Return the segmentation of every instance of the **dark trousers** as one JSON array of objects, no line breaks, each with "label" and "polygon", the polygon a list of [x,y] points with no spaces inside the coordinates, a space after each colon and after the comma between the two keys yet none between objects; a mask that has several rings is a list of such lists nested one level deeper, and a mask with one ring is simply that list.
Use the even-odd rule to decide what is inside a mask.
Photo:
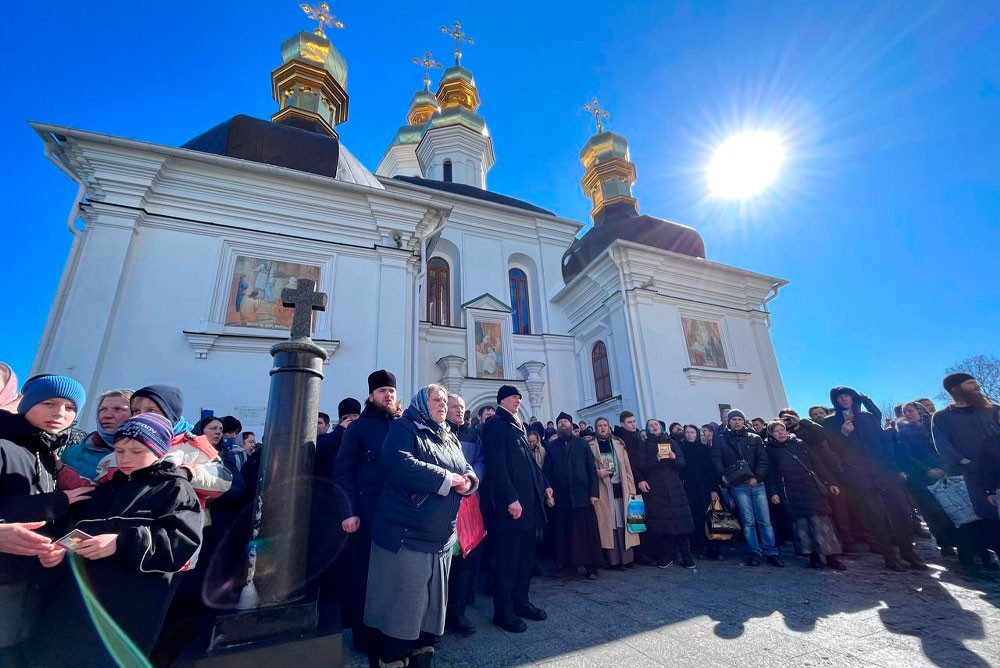
[{"label": "dark trousers", "polygon": [[851,492],[851,503],[854,510],[862,517],[869,530],[869,538],[874,544],[879,553],[888,558],[896,556],[894,547],[898,547],[901,556],[913,555],[912,532],[909,522],[909,515],[906,500],[900,488],[897,486],[878,489],[856,489]]},{"label": "dark trousers", "polygon": [[484,548],[481,542],[476,548],[465,557],[458,556],[452,557],[448,585],[448,612],[463,612],[466,607],[474,602],[475,588]]},{"label": "dark trousers", "polygon": [[826,497],[832,513],[836,532],[842,546],[846,549],[855,542],[852,533],[852,528],[850,502],[851,491],[841,488],[841,494],[835,496],[831,494]]},{"label": "dark trousers", "polygon": [[690,556],[690,536],[686,534],[680,535],[648,531],[643,536],[643,544],[647,546],[646,555],[659,564],[675,561],[679,549],[682,558],[686,555]]},{"label": "dark trousers", "polygon": [[493,595],[495,619],[504,619],[514,615],[514,606],[523,606],[529,603],[528,595],[532,571],[534,564],[536,535],[534,529],[519,532],[494,534],[494,561],[495,581]]}]

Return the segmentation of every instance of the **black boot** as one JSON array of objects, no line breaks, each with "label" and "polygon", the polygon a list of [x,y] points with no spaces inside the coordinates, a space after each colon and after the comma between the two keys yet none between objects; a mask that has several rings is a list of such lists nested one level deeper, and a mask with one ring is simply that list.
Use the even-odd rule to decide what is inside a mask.
[{"label": "black boot", "polygon": [[681,559],[682,566],[687,569],[695,569],[695,562],[691,552],[690,543],[688,537],[683,537],[678,540],[678,547]]},{"label": "black boot", "polygon": [[809,568],[819,569],[823,568],[823,564],[819,554],[814,552],[809,555],[809,560],[808,564]]},{"label": "black boot", "polygon": [[829,555],[826,557],[827,563],[827,567],[831,569],[838,570],[846,570],[846,565],[842,562],[834,555]]},{"label": "black boot", "polygon": [[411,668],[433,668],[434,664],[434,653],[435,651],[433,646],[426,646],[412,651],[409,657],[408,666]]},{"label": "black boot", "polygon": [[468,637],[476,633],[476,627],[465,616],[465,607],[459,607],[457,608],[449,608],[446,614],[446,630],[457,634],[464,637]]}]

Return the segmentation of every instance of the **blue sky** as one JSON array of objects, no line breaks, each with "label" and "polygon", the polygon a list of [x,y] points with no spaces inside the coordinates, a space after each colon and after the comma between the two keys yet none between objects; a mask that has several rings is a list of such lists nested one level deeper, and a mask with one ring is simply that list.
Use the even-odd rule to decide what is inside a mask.
[{"label": "blue sky", "polygon": [[[772,336],[790,403],[801,408],[824,400],[831,384],[851,384],[880,401],[938,394],[942,369],[967,356],[998,351],[997,254],[1000,238],[1000,5],[994,2],[752,2],[435,2],[432,9],[407,3],[330,3],[347,28],[330,35],[349,65],[350,119],[339,128],[342,141],[373,170],[421,83],[421,71],[409,61],[427,50],[450,65],[451,43],[437,27],[460,19],[475,41],[462,60],[476,77],[498,156],[488,186],[579,220],[588,221],[589,203],[580,189],[579,151],[594,129],[582,105],[596,95],[612,115],[608,127],[628,137],[639,177],[635,189],[642,212],[694,226],[704,235],[710,259],[790,280],[773,305]],[[281,41],[310,25],[294,2],[166,3],[89,2],[61,4],[57,17],[19,2],[7,10],[0,34],[7,55],[6,102],[0,110],[0,176],[5,186],[4,259],[8,304],[0,355],[24,378],[31,364],[71,241],[65,223],[76,189],[43,155],[41,142],[26,123],[30,119],[176,146],[239,112],[267,119],[274,110],[268,73],[278,65]],[[765,195],[739,206],[707,200],[704,170],[715,144],[742,127],[775,130],[786,139],[788,157],[779,182]]]}]

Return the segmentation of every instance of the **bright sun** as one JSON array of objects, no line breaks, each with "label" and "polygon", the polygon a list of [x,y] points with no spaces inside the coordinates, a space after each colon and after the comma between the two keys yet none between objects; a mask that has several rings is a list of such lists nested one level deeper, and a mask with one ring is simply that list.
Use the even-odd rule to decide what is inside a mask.
[{"label": "bright sun", "polygon": [[785,155],[781,140],[775,133],[760,131],[745,131],[729,137],[717,148],[707,169],[710,194],[713,198],[726,199],[746,199],[763,191],[776,179],[780,171]]}]

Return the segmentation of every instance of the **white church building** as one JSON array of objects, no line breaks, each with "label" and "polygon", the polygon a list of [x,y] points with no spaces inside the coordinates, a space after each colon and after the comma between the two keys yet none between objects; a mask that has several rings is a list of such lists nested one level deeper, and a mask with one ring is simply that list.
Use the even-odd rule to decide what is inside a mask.
[{"label": "white church building", "polygon": [[367,373],[383,367],[396,373],[403,402],[419,387],[435,381],[464,396],[471,410],[494,401],[501,383],[521,388],[523,417],[550,419],[564,410],[590,422],[602,414],[613,421],[626,408],[643,418],[705,422],[718,419],[720,407],[738,406],[751,415],[772,416],[787,403],[769,332],[769,304],[786,281],[709,261],[701,237],[694,229],[639,213],[631,189],[637,175],[624,137],[600,128],[581,151],[583,192],[593,201],[593,227],[578,238],[583,223],[487,190],[487,176],[496,158],[474,78],[459,60],[444,71],[435,94],[426,86],[413,97],[407,117],[373,174],[342,145],[336,127],[347,119],[346,62],[320,30],[298,34],[282,44],[282,64],[271,74],[278,111],[267,121],[239,115],[178,148],[33,122],[51,161],[79,186],[69,229],[75,237],[31,372],[65,373],[80,380],[93,398],[106,389],[166,382],[184,389],[186,415],[194,421],[202,408],[240,417],[246,428],[261,429],[269,386],[270,346],[288,337],[292,311],[281,306],[281,290],[307,277],[329,296],[329,307],[314,318],[313,339],[329,352],[320,405],[331,413],[343,397],[365,398]]}]

